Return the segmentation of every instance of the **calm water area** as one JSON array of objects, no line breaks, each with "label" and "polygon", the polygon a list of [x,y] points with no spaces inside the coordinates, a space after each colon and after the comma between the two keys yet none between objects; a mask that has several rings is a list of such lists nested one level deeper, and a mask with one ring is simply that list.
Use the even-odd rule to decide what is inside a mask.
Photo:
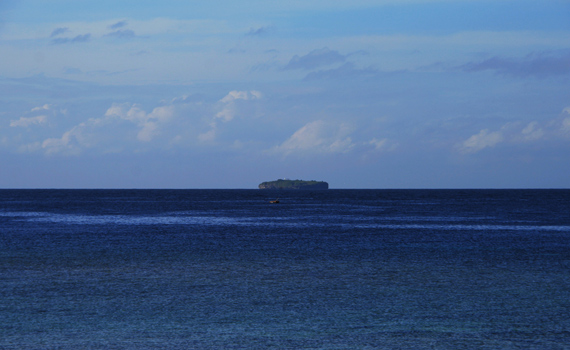
[{"label": "calm water area", "polygon": [[[0,190],[0,349],[570,349],[570,190],[331,190],[315,191],[225,190]],[[268,203],[279,197],[280,204]]]}]

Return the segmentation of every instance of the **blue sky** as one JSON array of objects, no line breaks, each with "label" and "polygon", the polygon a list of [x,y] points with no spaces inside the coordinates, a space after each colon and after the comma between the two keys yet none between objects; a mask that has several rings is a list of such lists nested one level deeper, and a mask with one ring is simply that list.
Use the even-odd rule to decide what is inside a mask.
[{"label": "blue sky", "polygon": [[260,182],[280,178],[327,180],[333,188],[570,188],[570,1],[447,0],[257,1],[124,1],[0,1],[0,188],[255,188]]}]

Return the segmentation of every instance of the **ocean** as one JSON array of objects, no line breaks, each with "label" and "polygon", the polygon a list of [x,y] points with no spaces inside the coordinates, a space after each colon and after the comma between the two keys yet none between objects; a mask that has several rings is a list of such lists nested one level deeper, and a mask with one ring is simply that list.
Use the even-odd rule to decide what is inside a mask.
[{"label": "ocean", "polygon": [[[220,190],[0,190],[0,349],[570,349],[570,190],[330,190],[320,191]],[[268,203],[279,197],[280,204]]]}]

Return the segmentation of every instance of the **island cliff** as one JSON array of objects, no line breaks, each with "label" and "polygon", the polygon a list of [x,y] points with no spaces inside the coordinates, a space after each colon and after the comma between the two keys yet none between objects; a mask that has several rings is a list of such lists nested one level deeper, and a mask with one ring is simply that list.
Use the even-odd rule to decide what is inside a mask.
[{"label": "island cliff", "polygon": [[284,180],[280,179],[280,180],[265,182],[258,185],[259,189],[280,189],[309,190],[327,190],[329,186],[327,182],[322,181],[318,181],[290,180]]}]

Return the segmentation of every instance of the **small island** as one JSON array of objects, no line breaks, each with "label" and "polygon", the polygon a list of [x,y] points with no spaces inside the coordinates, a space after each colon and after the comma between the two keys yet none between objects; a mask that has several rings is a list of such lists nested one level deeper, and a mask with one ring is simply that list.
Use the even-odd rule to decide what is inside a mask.
[{"label": "small island", "polygon": [[271,189],[286,190],[290,189],[297,190],[327,190],[329,186],[327,182],[311,180],[311,181],[298,180],[278,179],[280,180],[265,182],[258,185],[259,189]]}]

